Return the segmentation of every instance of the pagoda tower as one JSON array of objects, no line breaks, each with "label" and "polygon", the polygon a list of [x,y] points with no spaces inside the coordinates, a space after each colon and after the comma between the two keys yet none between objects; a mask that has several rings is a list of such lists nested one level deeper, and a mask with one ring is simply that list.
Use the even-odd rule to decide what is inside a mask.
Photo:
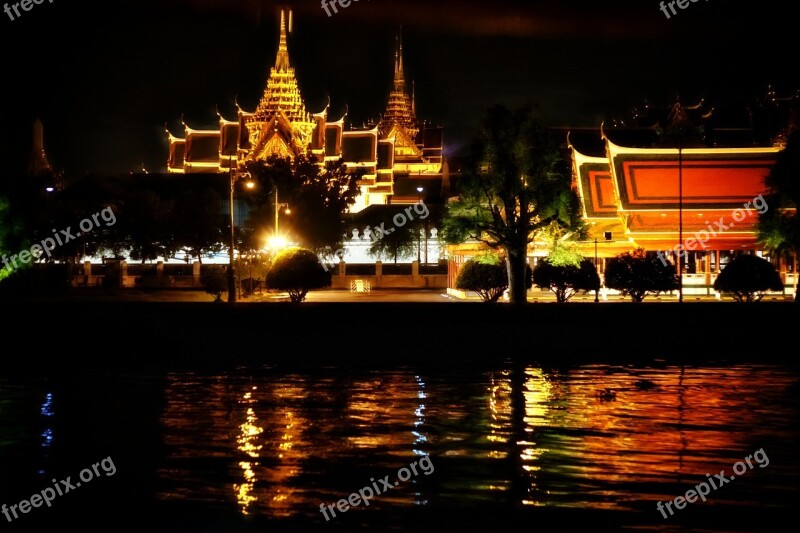
[{"label": "pagoda tower", "polygon": [[28,174],[34,176],[44,174],[52,173],[52,168],[49,162],[45,151],[43,137],[43,124],[38,117],[33,126],[33,136],[32,149],[28,169]]},{"label": "pagoda tower", "polygon": [[417,145],[417,137],[419,130],[414,107],[413,97],[407,93],[403,61],[402,38],[399,36],[395,52],[395,59],[393,88],[390,93],[385,113],[379,123],[379,130],[383,139],[394,138],[396,155],[401,156],[421,156],[422,152]]},{"label": "pagoda tower", "polygon": [[313,116],[307,111],[302,99],[295,74],[295,69],[291,67],[288,53],[286,20],[283,10],[281,16],[279,45],[275,65],[271,68],[266,87],[256,111],[251,114],[244,114],[244,124],[248,132],[249,148],[248,160],[262,160],[274,155],[282,157],[293,157],[307,153],[316,123]]}]

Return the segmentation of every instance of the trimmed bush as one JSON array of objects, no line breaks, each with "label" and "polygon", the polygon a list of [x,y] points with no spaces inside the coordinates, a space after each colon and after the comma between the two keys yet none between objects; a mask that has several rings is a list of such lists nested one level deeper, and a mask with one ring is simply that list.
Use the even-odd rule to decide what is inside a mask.
[{"label": "trimmed bush", "polygon": [[222,302],[222,295],[228,291],[228,287],[227,272],[225,267],[220,267],[216,265],[211,265],[205,269],[201,279],[206,292],[214,297],[214,303]]},{"label": "trimmed bush", "polygon": [[579,291],[595,291],[600,289],[600,278],[591,260],[582,258],[578,266],[570,265],[553,265],[547,257],[537,264],[532,273],[533,277],[533,283],[541,288],[550,290],[555,294],[557,301],[562,303],[569,301],[574,294]]},{"label": "trimmed bush", "polygon": [[470,260],[465,263],[459,272],[456,282],[456,288],[477,292],[484,302],[496,302],[503,294],[508,287],[508,278],[506,266],[504,262],[495,263],[483,262],[476,260]]},{"label": "trimmed bush", "polygon": [[714,289],[719,292],[730,293],[739,302],[759,302],[767,291],[782,291],[784,287],[779,274],[773,265],[768,261],[755,255],[743,254],[736,257],[721,271],[714,284]]},{"label": "trimmed bush", "polygon": [[620,291],[623,295],[630,296],[633,302],[642,302],[647,295],[678,290],[680,282],[674,266],[670,263],[665,264],[654,254],[648,254],[641,248],[630,252],[626,252],[610,259],[606,266],[605,277],[605,283],[606,287]]},{"label": "trimmed bush", "polygon": [[327,287],[331,286],[331,273],[326,271],[321,264],[319,259],[312,251],[301,248],[289,248],[280,252],[275,258],[266,278],[268,288],[288,292],[292,302],[299,303],[304,300],[309,290]]}]

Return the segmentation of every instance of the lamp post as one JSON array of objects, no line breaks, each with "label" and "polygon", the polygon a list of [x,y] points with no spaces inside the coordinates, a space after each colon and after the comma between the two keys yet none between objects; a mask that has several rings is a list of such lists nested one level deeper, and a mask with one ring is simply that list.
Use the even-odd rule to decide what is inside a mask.
[{"label": "lamp post", "polygon": [[683,247],[683,240],[682,236],[683,230],[682,209],[683,211],[682,186],[682,133],[679,137],[678,144],[679,182],[679,243],[677,255],[677,259],[679,279],[679,303],[683,303],[683,254],[687,253]]},{"label": "lamp post", "polygon": [[[417,262],[419,266],[421,259],[421,239],[419,234],[419,230],[417,231],[418,243],[418,251]],[[425,188],[421,187],[417,187],[418,197],[418,203],[421,203],[422,199],[422,194]],[[427,233],[426,235],[426,257],[427,255]]]},{"label": "lamp post", "polygon": [[254,184],[250,179],[250,174],[246,172],[244,173],[234,172],[233,168],[230,164],[230,156],[229,159],[229,176],[230,180],[229,195],[230,231],[230,236],[228,274],[228,303],[236,303],[236,297],[235,276],[234,259],[235,242],[234,193],[235,183],[240,179],[245,178],[248,180],[246,184],[247,188],[253,188]]},{"label": "lamp post", "polygon": [[[594,250],[595,268],[597,272],[598,270],[598,241],[596,237],[595,236],[594,243]],[[595,292],[595,297],[594,302],[597,303],[599,302],[599,285]],[[598,278],[599,276],[599,271],[598,273]]]},{"label": "lamp post", "polygon": [[277,239],[279,235],[279,210],[282,206],[286,208],[285,214],[290,214],[290,211],[288,203],[279,203],[278,190],[277,185],[275,188],[275,215],[274,228],[275,238]]}]

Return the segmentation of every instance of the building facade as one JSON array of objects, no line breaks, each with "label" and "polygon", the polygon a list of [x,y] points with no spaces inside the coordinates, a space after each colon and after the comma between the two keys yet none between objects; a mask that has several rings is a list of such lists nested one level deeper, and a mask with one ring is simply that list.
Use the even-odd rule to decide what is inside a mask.
[{"label": "building facade", "polygon": [[361,169],[364,173],[360,181],[361,193],[352,209],[355,213],[371,205],[417,202],[419,194],[418,187],[440,190],[447,179],[447,166],[443,159],[443,129],[417,121],[413,95],[408,92],[403,64],[402,43],[398,40],[395,54],[394,81],[385,112],[379,122],[360,129],[350,129],[346,123],[348,116],[330,117],[328,107],[316,112],[309,111],[305,106],[288,53],[286,17],[282,10],[277,55],[258,106],[252,111],[243,109],[236,103],[237,117],[229,119],[219,115],[219,128],[211,130],[194,129],[184,122],[183,137],[167,132],[169,142],[168,173],[224,173],[234,170],[243,170],[248,162],[264,160],[272,156],[293,158],[302,155],[315,157],[320,164],[341,159],[353,173]]}]

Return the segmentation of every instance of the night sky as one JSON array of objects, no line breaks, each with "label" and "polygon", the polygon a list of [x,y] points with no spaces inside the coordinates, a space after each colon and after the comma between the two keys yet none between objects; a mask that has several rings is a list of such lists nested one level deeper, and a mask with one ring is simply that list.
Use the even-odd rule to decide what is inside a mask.
[{"label": "night sky", "polygon": [[[496,103],[534,106],[550,126],[597,127],[603,119],[629,117],[632,109],[646,101],[656,104],[671,102],[679,95],[682,102],[693,105],[701,96],[716,104],[749,103],[772,84],[781,95],[800,89],[800,73],[793,58],[797,48],[796,24],[784,5],[775,0],[736,4],[721,0],[698,0],[667,20],[656,0],[605,2],[537,1],[359,0],[328,18],[317,0],[282,4],[294,9],[294,30],[289,39],[289,51],[307,107],[312,113],[322,109],[330,96],[330,118],[338,119],[348,106],[351,124],[358,125],[383,111],[391,84],[395,35],[402,25],[407,77],[416,81],[417,116],[445,126],[447,152],[458,153],[473,135],[486,108]],[[51,162],[72,178],[91,173],[107,174],[140,170],[164,171],[168,155],[164,124],[181,135],[180,116],[195,129],[216,126],[216,106],[228,118],[235,118],[234,97],[246,110],[256,107],[277,49],[279,4],[257,0],[124,0],[98,3],[79,0],[46,0],[13,21],[0,12],[3,58],[3,97],[2,159],[7,173],[21,171],[28,162],[32,121],[39,115],[45,123],[46,145]]]}]

